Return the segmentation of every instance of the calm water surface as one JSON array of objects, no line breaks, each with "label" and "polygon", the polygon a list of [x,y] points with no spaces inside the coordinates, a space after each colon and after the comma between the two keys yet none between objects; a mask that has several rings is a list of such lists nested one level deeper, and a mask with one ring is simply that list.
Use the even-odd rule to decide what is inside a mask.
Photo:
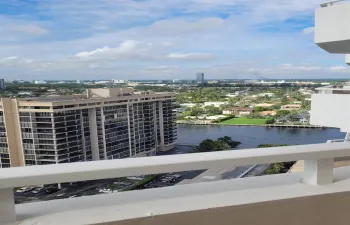
[{"label": "calm water surface", "polygon": [[341,133],[338,129],[315,129],[293,128],[276,128],[254,127],[226,126],[207,126],[185,125],[178,125],[178,144],[189,144],[194,145],[198,144],[205,139],[215,139],[224,136],[229,136],[233,138],[233,140],[242,142],[242,146],[239,148],[254,148],[260,144],[283,144],[294,145],[307,144],[324,143],[328,140],[333,139],[342,139],[345,137],[345,133]]}]

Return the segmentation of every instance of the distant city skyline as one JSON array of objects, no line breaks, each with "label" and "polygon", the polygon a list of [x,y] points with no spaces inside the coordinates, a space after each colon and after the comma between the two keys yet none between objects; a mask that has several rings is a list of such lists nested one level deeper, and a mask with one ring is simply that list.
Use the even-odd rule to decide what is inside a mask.
[{"label": "distant city skyline", "polygon": [[187,79],[198,71],[204,72],[209,79],[258,79],[263,76],[271,79],[310,78],[350,78],[350,68],[344,63],[344,55],[331,55],[317,47],[313,42],[314,22],[314,10],[324,0],[303,0],[299,1],[281,0],[234,0],[230,1],[224,0],[209,1],[205,0],[168,0],[159,4],[159,0],[129,1],[84,1],[80,0],[64,1],[15,0],[1,2],[0,21],[2,25],[2,35],[0,39],[0,78],[11,79],[40,80],[71,79],[78,80],[101,79]]}]

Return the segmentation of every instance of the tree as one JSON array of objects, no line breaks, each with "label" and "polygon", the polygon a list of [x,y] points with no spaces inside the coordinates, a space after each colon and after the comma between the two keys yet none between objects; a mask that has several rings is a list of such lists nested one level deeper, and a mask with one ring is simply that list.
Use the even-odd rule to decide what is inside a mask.
[{"label": "tree", "polygon": [[281,104],[276,104],[271,107],[273,110],[279,110],[281,108]]},{"label": "tree", "polygon": [[267,120],[266,119],[265,124],[274,124],[276,122],[274,118],[272,118]]},{"label": "tree", "polygon": [[206,106],[205,109],[205,113],[209,115],[217,115],[222,113],[222,111],[218,108],[214,106]]},{"label": "tree", "polygon": [[254,108],[254,112],[260,112],[265,110],[263,107],[259,106],[255,107]]},{"label": "tree", "polygon": [[192,107],[191,110],[191,116],[198,116],[202,114],[203,114],[204,110],[200,107],[196,106],[194,107]]},{"label": "tree", "polygon": [[210,139],[207,139],[203,141],[199,144],[198,151],[201,152],[209,152],[213,151],[216,147],[215,145],[215,141],[214,141]]},{"label": "tree", "polygon": [[237,142],[232,140],[232,138],[228,136],[224,136],[224,137],[219,138],[216,140],[206,139],[202,141],[199,145],[198,150],[200,152],[211,152],[227,150],[227,149],[234,148],[238,147],[241,143],[242,142]]},{"label": "tree", "polygon": [[284,117],[290,114],[290,111],[286,110],[281,110],[277,111],[277,112],[275,116],[276,118],[283,117]]},{"label": "tree", "polygon": [[[294,164],[296,162],[282,162],[280,163],[275,163],[271,165],[270,169],[269,169],[264,173],[267,174],[278,174],[287,172]],[[283,144],[261,144],[256,148],[265,148],[274,147],[287,146],[289,145]]]},{"label": "tree", "polygon": [[235,148],[239,146],[240,144],[241,146],[241,142],[233,141],[231,137],[227,136],[223,136],[225,137],[218,138],[217,140],[225,143],[231,147],[231,148]]},{"label": "tree", "polygon": [[306,100],[302,102],[302,109],[309,110],[311,109],[311,101],[306,101]]},{"label": "tree", "polygon": [[284,96],[281,98],[281,102],[283,105],[288,104],[288,98],[285,96]]}]

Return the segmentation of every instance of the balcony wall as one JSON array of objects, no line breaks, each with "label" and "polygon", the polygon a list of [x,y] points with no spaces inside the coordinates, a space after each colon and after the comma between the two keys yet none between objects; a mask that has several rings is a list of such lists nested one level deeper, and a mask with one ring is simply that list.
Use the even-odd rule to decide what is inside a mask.
[{"label": "balcony wall", "polygon": [[350,100],[350,95],[346,94],[312,94],[311,108],[311,112],[310,123],[313,125],[332,127],[340,128],[342,132],[350,132],[350,120],[345,118],[349,118],[350,112],[350,106],[349,108]]},{"label": "balcony wall", "polygon": [[350,54],[347,54],[345,57],[345,63],[350,66]]},{"label": "balcony wall", "polygon": [[313,225],[349,225],[350,216],[348,212],[350,208],[350,168],[335,169],[335,183],[325,186],[309,185],[301,182],[303,173],[291,173],[280,175],[247,178],[224,181],[176,186],[165,188],[128,192],[46,202],[25,204],[16,206],[18,224],[24,225],[31,224],[70,225],[87,224],[132,225],[222,225],[232,224],[237,225],[298,225],[302,224]]},{"label": "balcony wall", "polygon": [[315,18],[315,43],[320,47],[330,53],[350,54],[350,3],[341,3],[330,6],[316,9]]},{"label": "balcony wall", "polygon": [[[279,224],[292,225],[306,224],[310,225],[349,224],[350,194],[350,167],[333,169],[334,159],[350,156],[350,142],[332,143],[323,144],[292,146],[263,149],[254,149],[180,155],[122,159],[117,161],[110,160],[102,161],[13,168],[0,170],[0,224],[12,224],[31,225],[35,224],[66,225],[99,224],[134,225],[187,225],[191,224],[212,225],[235,224],[239,225],[262,224],[275,225]],[[64,183],[78,181],[174,172],[248,165],[262,164],[298,160],[305,160],[305,171],[300,173],[294,173],[257,177],[241,178],[229,180],[183,185],[178,185],[171,187],[84,197],[14,205],[13,192],[13,187],[31,186],[54,183]]]}]

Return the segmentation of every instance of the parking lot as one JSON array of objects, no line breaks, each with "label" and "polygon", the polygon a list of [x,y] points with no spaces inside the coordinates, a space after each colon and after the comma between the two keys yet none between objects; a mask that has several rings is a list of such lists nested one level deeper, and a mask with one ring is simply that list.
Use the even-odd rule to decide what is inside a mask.
[{"label": "parking lot", "polygon": [[[57,185],[51,185],[43,187],[25,187],[14,190],[16,204],[38,201],[44,201],[67,198],[73,198],[92,195],[114,193],[141,189],[158,188],[170,186],[174,185],[186,179],[192,179],[205,171],[203,170],[199,171],[192,171],[173,173],[154,175],[150,175],[130,177],[99,180],[62,184],[59,189]],[[184,152],[182,147],[180,150],[175,148],[172,152],[167,152],[167,154],[185,154],[187,150],[186,148]]]},{"label": "parking lot", "polygon": [[17,204],[38,201],[44,201],[56,199],[73,198],[91,195],[115,193],[125,191],[129,191],[139,189],[157,188],[175,185],[176,183],[180,182],[187,172],[182,173],[175,173],[156,175],[152,175],[114,179],[101,180],[95,181],[80,182],[69,184],[61,184],[61,189],[57,188],[57,186],[33,187],[25,187],[14,190],[15,194],[15,200]]}]

